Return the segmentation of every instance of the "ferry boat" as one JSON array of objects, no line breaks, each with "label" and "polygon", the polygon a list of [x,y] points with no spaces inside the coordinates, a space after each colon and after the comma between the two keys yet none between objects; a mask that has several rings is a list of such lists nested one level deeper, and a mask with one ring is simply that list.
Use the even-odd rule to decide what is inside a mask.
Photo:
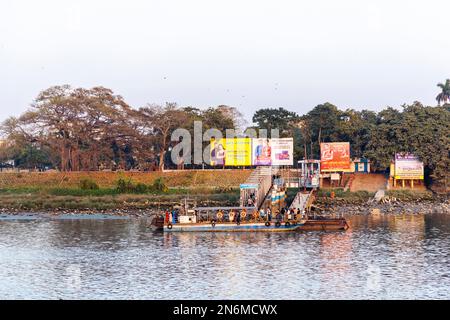
[{"label": "ferry boat", "polygon": [[238,232],[242,231],[251,232],[282,232],[295,231],[303,222],[276,222],[246,222],[238,224],[236,223],[217,223],[213,222],[209,223],[191,223],[165,224],[163,228],[163,232]]},{"label": "ferry boat", "polygon": [[204,207],[202,208],[196,208],[182,212],[176,217],[174,221],[166,219],[164,215],[155,217],[151,223],[151,227],[155,230],[160,230],[166,232],[286,232],[295,231],[300,227],[304,225],[306,220],[302,219],[285,219],[281,216],[275,217],[269,221],[267,217],[259,217],[255,208],[247,207]]}]

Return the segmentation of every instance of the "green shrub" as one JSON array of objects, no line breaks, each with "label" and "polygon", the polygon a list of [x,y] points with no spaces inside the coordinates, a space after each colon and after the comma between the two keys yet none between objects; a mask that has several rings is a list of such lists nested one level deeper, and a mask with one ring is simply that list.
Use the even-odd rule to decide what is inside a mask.
[{"label": "green shrub", "polygon": [[164,193],[168,192],[168,188],[166,184],[165,183],[163,178],[159,178],[155,180],[152,186],[155,191],[164,192]]},{"label": "green shrub", "polygon": [[134,186],[134,192],[137,193],[144,194],[142,193],[147,193],[149,191],[149,187],[145,184],[141,183],[139,183]]},{"label": "green shrub", "polygon": [[98,184],[93,180],[91,179],[83,179],[79,181],[79,186],[81,190],[98,190],[99,188]]},{"label": "green shrub", "polygon": [[143,183],[139,183],[135,184],[130,178],[126,180],[122,178],[120,178],[117,182],[117,191],[120,193],[132,193],[143,194],[155,190],[159,191],[158,187],[159,188],[165,187],[163,186],[157,185],[159,186],[149,186]]},{"label": "green shrub", "polygon": [[131,179],[128,179],[126,180],[122,178],[120,178],[117,182],[117,189],[119,193],[133,193],[135,188]]}]

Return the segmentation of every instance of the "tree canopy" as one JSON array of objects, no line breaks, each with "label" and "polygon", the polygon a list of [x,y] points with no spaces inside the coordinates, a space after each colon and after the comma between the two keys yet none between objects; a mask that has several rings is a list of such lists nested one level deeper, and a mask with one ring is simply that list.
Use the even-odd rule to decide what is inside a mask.
[{"label": "tree canopy", "polygon": [[[245,122],[239,110],[232,106],[222,105],[202,109],[192,106],[179,106],[175,103],[168,103],[164,105],[150,104],[140,108],[133,108],[111,90],[103,87],[86,88],[73,88],[67,85],[51,87],[41,92],[27,111],[18,117],[12,117],[2,122],[1,129],[8,143],[0,143],[0,163],[13,159],[16,165],[23,168],[35,168],[52,167],[64,171],[115,169],[160,170],[175,166],[170,160],[170,152],[175,143],[170,140],[175,129],[184,128],[193,135],[194,121],[201,121],[205,130],[213,127],[224,133],[228,129],[244,132]],[[450,129],[450,105],[436,106],[425,106],[418,102],[398,108],[388,107],[378,112],[367,110],[341,109],[328,102],[317,105],[304,115],[282,108],[261,108],[253,114],[254,129],[267,129],[269,136],[272,129],[278,129],[281,137],[294,137],[295,158],[319,158],[320,142],[350,141],[352,156],[369,158],[375,170],[387,170],[396,152],[412,152],[421,158],[430,177],[437,181],[447,181],[449,175]],[[438,85],[442,91],[437,98],[438,103],[450,102],[449,95],[450,80]],[[205,147],[209,142],[201,142]]]},{"label": "tree canopy", "polygon": [[440,102],[449,103],[450,101],[450,79],[448,79],[444,82],[446,83],[438,83],[437,85],[441,90],[441,92],[437,95],[436,99],[439,105],[442,103]]}]

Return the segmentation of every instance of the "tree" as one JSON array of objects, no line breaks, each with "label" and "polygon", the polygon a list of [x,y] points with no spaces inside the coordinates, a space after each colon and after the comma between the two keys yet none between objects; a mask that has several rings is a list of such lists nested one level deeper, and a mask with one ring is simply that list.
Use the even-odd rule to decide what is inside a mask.
[{"label": "tree", "polygon": [[424,107],[420,102],[415,102],[411,105],[404,105],[402,115],[402,139],[401,151],[410,152],[419,157],[424,163],[425,167],[429,172],[434,181],[440,182],[446,186],[448,185],[450,162],[450,112],[445,107]]},{"label": "tree", "polygon": [[165,155],[171,143],[171,135],[174,130],[182,127],[188,120],[187,114],[174,103],[166,103],[166,106],[154,105],[148,105],[145,107],[139,109],[142,119],[147,122],[147,127],[154,137],[154,146],[159,156],[159,169],[163,171],[165,163]]},{"label": "tree", "polygon": [[445,103],[450,102],[450,79],[448,79],[444,82],[446,83],[438,83],[437,85],[440,89],[441,87],[441,92],[437,95],[436,99],[440,107],[442,101],[443,102]]},{"label": "tree", "polygon": [[377,116],[376,125],[372,130],[370,139],[368,141],[367,148],[364,153],[364,156],[370,159],[372,163],[372,167],[377,170],[386,170],[389,166],[394,157],[395,153],[402,151],[400,142],[401,138],[402,118],[401,112],[393,108],[389,107],[388,108],[379,112]]},{"label": "tree", "polygon": [[256,111],[252,119],[259,129],[266,129],[269,135],[272,129],[278,129],[281,137],[286,136],[292,136],[294,124],[299,121],[299,116],[294,112],[289,111],[281,107],[277,109],[269,108],[260,109]]},{"label": "tree", "polygon": [[219,129],[225,137],[226,129],[236,129],[235,125],[237,124],[237,116],[234,111],[236,109],[231,109],[226,106],[219,106],[215,108],[213,107],[208,108],[201,114],[204,128],[207,129]]},{"label": "tree", "polygon": [[330,103],[326,103],[318,105],[305,115],[301,117],[301,131],[303,132],[301,141],[297,142],[303,144],[303,149],[307,150],[308,157],[317,159],[320,155],[320,143],[327,141],[339,141],[338,131],[339,123],[342,112],[337,107]]},{"label": "tree", "polygon": [[74,89],[67,85],[52,87],[41,92],[35,100],[30,109],[16,119],[12,118],[3,123],[3,129],[8,135],[8,140],[15,141],[17,145],[29,143],[47,147],[52,150],[52,154],[58,154],[57,165],[62,171],[97,170],[101,162],[108,168],[114,159],[114,152],[113,145],[123,147],[134,133],[128,121],[131,114],[131,109],[124,101],[122,97],[113,94],[112,90],[101,87],[95,87],[91,89],[78,88]]}]

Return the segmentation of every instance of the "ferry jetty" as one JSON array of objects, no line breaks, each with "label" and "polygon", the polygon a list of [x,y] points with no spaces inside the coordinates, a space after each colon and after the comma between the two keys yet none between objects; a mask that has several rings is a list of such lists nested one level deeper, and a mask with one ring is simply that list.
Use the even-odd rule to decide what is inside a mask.
[{"label": "ferry jetty", "polygon": [[150,225],[152,229],[167,232],[288,232],[314,230],[330,231],[335,230],[346,230],[350,227],[344,217],[331,217],[317,214],[313,207],[316,179],[309,175],[315,171],[302,169],[308,171],[308,175],[300,179],[300,184],[306,185],[310,188],[300,188],[290,206],[286,205],[288,183],[281,176],[278,171],[272,167],[260,167],[255,170],[246,183],[240,185],[240,206],[232,207],[197,207],[195,201],[186,199],[183,204],[174,207],[171,211],[167,211],[153,218]]}]

